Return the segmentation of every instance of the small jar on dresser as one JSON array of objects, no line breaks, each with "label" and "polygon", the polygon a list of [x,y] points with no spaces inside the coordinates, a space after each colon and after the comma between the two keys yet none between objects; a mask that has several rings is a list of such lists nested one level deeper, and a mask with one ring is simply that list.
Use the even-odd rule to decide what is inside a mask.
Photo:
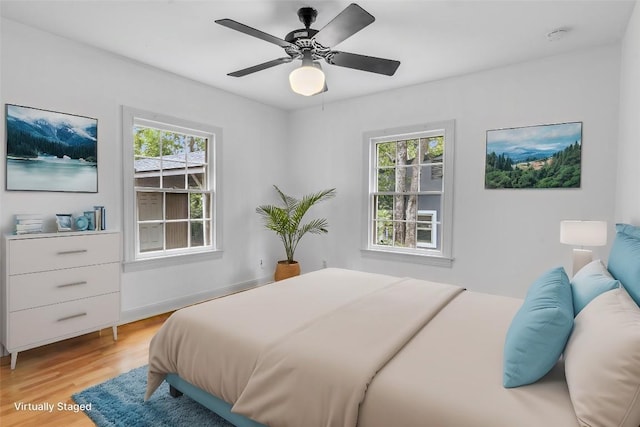
[{"label": "small jar on dresser", "polygon": [[2,303],[2,343],[11,356],[11,369],[15,369],[18,352],[72,337],[111,327],[114,340],[117,340],[117,326],[120,314],[120,284],[121,250],[120,233],[110,231],[86,232],[48,233],[4,236],[3,254]]}]

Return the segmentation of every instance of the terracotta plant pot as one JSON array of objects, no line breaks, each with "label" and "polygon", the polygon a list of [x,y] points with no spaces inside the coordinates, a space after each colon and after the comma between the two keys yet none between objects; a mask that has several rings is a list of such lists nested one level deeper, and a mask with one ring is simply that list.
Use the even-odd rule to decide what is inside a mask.
[{"label": "terracotta plant pot", "polygon": [[282,260],[277,262],[276,270],[274,276],[274,280],[277,281],[283,280],[292,277],[300,275],[300,267],[298,262],[294,261],[290,263],[286,260]]}]

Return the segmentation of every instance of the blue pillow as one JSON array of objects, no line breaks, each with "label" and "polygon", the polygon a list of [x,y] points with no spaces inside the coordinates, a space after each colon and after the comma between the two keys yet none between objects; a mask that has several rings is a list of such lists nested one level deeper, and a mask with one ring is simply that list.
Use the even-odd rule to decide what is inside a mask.
[{"label": "blue pillow", "polygon": [[600,260],[595,260],[580,269],[571,280],[571,286],[573,301],[574,317],[592,300],[599,295],[605,292],[620,287],[620,282],[612,277]]},{"label": "blue pillow", "polygon": [[564,349],[573,326],[574,315],[570,282],[564,268],[558,267],[545,273],[530,286],[522,306],[514,317],[507,333],[504,350],[503,381],[503,387],[510,388],[534,383],[548,373],[557,362]]},{"label": "blue pillow", "polygon": [[617,233],[609,255],[608,264],[608,269],[614,278],[619,280],[637,304],[640,306],[640,227],[634,226],[627,224],[617,224],[616,229]]}]

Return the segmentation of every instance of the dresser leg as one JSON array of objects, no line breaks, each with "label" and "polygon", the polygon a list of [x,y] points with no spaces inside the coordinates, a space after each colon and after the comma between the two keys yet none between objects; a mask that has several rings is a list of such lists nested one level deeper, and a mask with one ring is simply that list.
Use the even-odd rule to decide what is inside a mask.
[{"label": "dresser leg", "polygon": [[117,325],[113,325],[115,326],[112,326],[113,337],[114,341],[117,341]]},{"label": "dresser leg", "polygon": [[17,361],[17,357],[18,353],[17,351],[12,353],[11,354],[11,368],[12,370],[15,369]]}]

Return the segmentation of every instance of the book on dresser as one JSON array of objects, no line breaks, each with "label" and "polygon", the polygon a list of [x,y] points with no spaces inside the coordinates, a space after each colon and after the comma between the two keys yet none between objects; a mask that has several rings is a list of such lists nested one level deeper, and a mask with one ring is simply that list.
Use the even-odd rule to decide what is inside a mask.
[{"label": "book on dresser", "polygon": [[111,327],[114,339],[117,339],[117,326],[120,316],[120,291],[121,245],[119,232],[112,231],[78,232],[5,235],[3,253],[2,308],[3,324],[1,332],[1,341],[6,351],[11,354],[11,368],[15,370],[18,353],[42,345]]},{"label": "book on dresser", "polygon": [[43,230],[44,219],[43,215],[37,214],[16,214],[15,217],[15,234],[22,234],[41,233]]}]

